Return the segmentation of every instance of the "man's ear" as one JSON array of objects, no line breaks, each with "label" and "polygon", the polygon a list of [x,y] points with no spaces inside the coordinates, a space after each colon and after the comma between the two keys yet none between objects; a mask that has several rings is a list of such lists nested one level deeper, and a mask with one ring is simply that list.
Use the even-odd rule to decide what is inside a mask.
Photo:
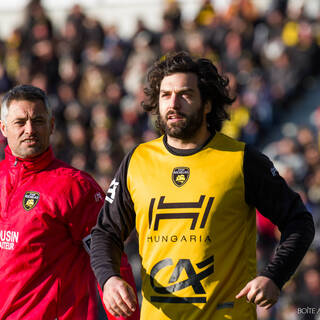
[{"label": "man's ear", "polygon": [[206,114],[210,113],[212,109],[212,105],[210,101],[208,101],[205,103],[204,110],[205,114]]},{"label": "man's ear", "polygon": [[6,130],[6,125],[4,121],[0,120],[0,128],[2,133],[4,137],[7,137]]},{"label": "man's ear", "polygon": [[50,134],[52,134],[54,130],[55,124],[55,118],[52,116],[50,120]]}]

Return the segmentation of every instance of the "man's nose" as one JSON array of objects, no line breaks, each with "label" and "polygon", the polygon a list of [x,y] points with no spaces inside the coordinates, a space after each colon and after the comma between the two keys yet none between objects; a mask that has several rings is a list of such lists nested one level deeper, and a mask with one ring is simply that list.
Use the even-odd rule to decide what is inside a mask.
[{"label": "man's nose", "polygon": [[35,128],[35,127],[32,122],[33,121],[29,120],[27,122],[26,120],[25,127],[25,133],[26,133],[30,134],[34,132]]},{"label": "man's nose", "polygon": [[176,93],[173,93],[171,97],[170,105],[172,109],[178,109],[180,108],[179,97]]}]

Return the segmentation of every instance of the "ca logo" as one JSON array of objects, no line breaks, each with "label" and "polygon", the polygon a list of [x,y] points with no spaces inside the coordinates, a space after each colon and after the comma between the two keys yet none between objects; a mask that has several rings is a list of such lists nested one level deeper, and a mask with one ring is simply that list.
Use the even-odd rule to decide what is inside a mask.
[{"label": "ca logo", "polygon": [[[190,297],[164,296],[163,295],[176,292],[191,286],[196,295],[205,294],[206,293],[200,281],[214,272],[214,257],[210,255],[210,257],[196,264],[196,267],[201,270],[197,274],[194,267],[189,259],[180,259],[174,269],[168,282],[169,285],[165,287],[157,286],[155,283],[158,272],[163,269],[173,265],[173,262],[171,258],[164,259],[155,264],[150,273],[150,283],[155,292],[162,295],[151,296],[151,301],[155,302],[178,303],[206,303],[206,297],[199,297],[194,296]],[[187,273],[188,279],[177,282],[178,281],[183,270]]]}]

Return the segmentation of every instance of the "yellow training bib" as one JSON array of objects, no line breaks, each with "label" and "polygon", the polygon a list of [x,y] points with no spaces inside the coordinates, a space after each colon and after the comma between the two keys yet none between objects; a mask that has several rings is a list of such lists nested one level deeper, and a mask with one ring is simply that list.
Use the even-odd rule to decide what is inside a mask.
[{"label": "yellow training bib", "polygon": [[241,320],[251,320],[256,319],[255,305],[247,303],[244,298],[236,301],[235,296],[247,283],[256,276],[256,243],[255,210],[245,203],[243,167],[244,144],[219,133],[218,132],[204,148],[192,155],[185,156],[174,155],[167,150],[161,138],[139,145],[133,154],[128,167],[127,184],[136,211],[136,228],[139,235],[139,251],[142,258],[142,290],[143,296],[141,319],[218,320],[224,319]]}]

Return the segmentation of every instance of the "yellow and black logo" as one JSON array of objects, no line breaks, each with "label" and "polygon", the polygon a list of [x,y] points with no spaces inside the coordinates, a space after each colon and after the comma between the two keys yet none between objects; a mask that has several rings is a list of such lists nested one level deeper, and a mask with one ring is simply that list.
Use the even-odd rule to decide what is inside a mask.
[{"label": "yellow and black logo", "polygon": [[[160,261],[154,265],[150,273],[150,282],[152,287],[157,294],[157,295],[151,297],[151,302],[170,303],[207,303],[206,292],[200,281],[210,276],[214,271],[214,256],[211,256],[195,265],[193,265],[189,259],[180,259],[172,271],[172,273],[168,281],[168,286],[164,287],[159,285],[155,278],[160,271],[165,268],[170,270],[173,265],[173,261],[170,257]],[[173,294],[184,289],[191,286],[195,294],[191,297],[179,297]],[[179,281],[181,274],[186,274],[188,278],[183,280]],[[199,269],[197,274],[197,270]]]},{"label": "yellow and black logo", "polygon": [[39,200],[40,196],[41,195],[37,192],[33,191],[27,191],[24,196],[23,201],[23,208],[27,211],[28,211],[34,208],[37,204]]},{"label": "yellow and black logo", "polygon": [[[157,205],[155,207],[156,198],[151,198],[149,206],[149,228],[151,228],[152,222],[154,219],[154,229],[155,231],[159,229],[159,225],[161,220],[187,219],[192,221],[191,225],[190,230],[194,230],[197,224],[198,219],[200,215],[201,208],[205,207],[204,212],[201,220],[200,227],[201,229],[205,228],[206,223],[215,197],[209,197],[208,201],[205,201],[206,196],[202,194],[197,202],[165,202],[165,196],[160,197]],[[200,209],[190,212],[178,212],[174,210],[178,209],[196,209]],[[162,209],[172,209],[173,212],[162,212],[161,213]],[[205,206],[202,205],[206,203]]]},{"label": "yellow and black logo", "polygon": [[190,173],[190,169],[187,167],[177,167],[173,169],[172,176],[172,180],[174,184],[178,187],[180,187],[184,185],[187,181],[189,179]]}]

